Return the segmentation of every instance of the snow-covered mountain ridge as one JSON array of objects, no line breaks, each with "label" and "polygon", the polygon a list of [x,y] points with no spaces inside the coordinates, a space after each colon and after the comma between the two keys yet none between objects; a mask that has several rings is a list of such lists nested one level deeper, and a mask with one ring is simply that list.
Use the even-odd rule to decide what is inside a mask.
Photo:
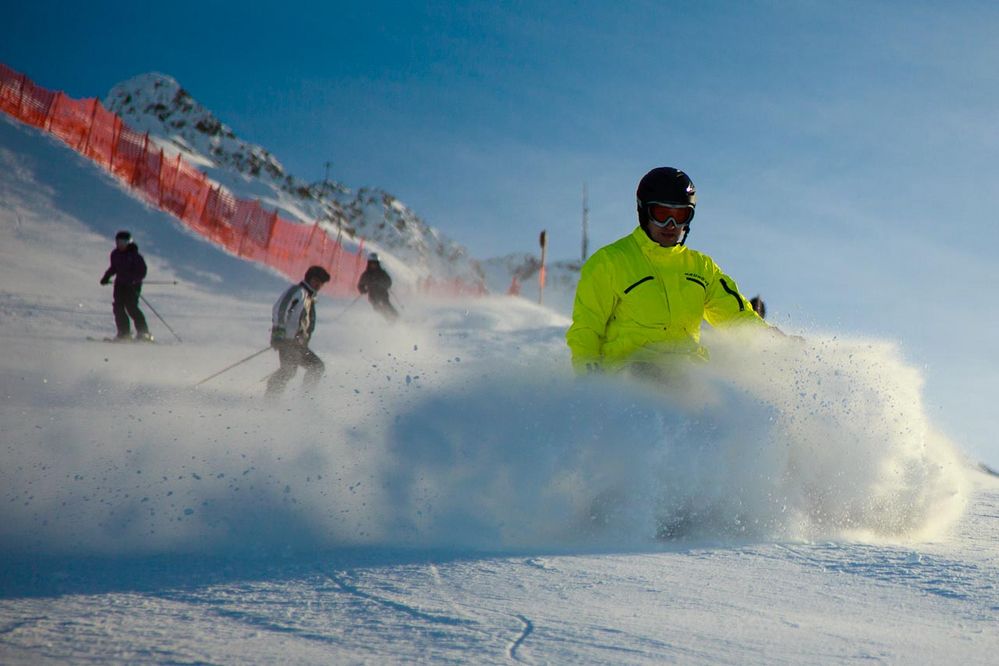
[{"label": "snow-covered mountain ridge", "polygon": [[392,273],[403,282],[414,283],[427,278],[442,279],[457,278],[468,284],[483,284],[484,276],[478,262],[471,257],[467,249],[429,225],[393,195],[379,188],[364,187],[354,190],[333,179],[308,183],[288,173],[274,155],[262,147],[240,139],[233,130],[193,98],[176,80],[163,74],[149,73],[132,78],[113,87],[104,101],[105,106],[116,113],[133,129],[148,133],[150,138],[170,154],[179,153],[238,197],[260,200],[263,205],[277,209],[280,215],[304,223],[319,223],[330,235],[348,246],[356,246],[363,238],[366,248],[377,251]]}]

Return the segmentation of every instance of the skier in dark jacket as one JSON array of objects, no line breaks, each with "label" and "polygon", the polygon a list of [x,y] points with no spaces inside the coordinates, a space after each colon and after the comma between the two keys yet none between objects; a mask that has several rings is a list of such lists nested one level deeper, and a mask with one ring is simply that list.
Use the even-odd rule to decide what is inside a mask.
[{"label": "skier in dark jacket", "polygon": [[145,317],[139,306],[142,283],[147,273],[147,268],[144,260],[128,231],[119,231],[115,237],[116,247],[110,254],[110,265],[100,280],[100,285],[108,285],[111,277],[115,276],[113,296],[113,310],[117,331],[116,341],[131,341],[130,318],[135,324],[137,341],[154,341],[149,332]]},{"label": "skier in dark jacket", "polygon": [[271,347],[279,351],[280,367],[269,377],[266,392],[267,398],[275,398],[283,392],[288,382],[296,373],[299,366],[306,368],[303,386],[308,389],[315,385],[321,377],[325,368],[320,358],[308,347],[316,322],[315,299],[317,293],[332,277],[322,266],[310,266],[301,282],[286,289],[273,307],[272,316]]},{"label": "skier in dark jacket", "polygon": [[398,317],[398,313],[389,301],[389,290],[392,284],[391,276],[381,267],[377,253],[370,253],[366,269],[361,276],[357,288],[361,294],[367,294],[368,298],[374,309],[385,317],[388,321],[393,321]]}]

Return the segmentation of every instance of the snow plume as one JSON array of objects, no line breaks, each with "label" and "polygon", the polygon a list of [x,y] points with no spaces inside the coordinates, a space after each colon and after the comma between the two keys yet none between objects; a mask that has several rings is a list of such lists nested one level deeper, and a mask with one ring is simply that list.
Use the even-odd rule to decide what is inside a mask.
[{"label": "snow plume", "polygon": [[789,536],[816,539],[840,535],[853,538],[931,538],[949,527],[963,511],[967,494],[965,464],[950,441],[932,427],[922,402],[922,377],[916,369],[906,364],[895,346],[886,342],[814,337],[807,341],[764,337],[712,342],[715,361],[707,371],[765,406],[773,420],[766,439],[761,441],[760,458],[779,464],[767,478],[775,485],[757,487],[756,506],[769,505],[790,515],[780,523]]},{"label": "snow plume", "polygon": [[400,523],[394,533],[427,544],[519,545],[593,544],[639,546],[657,539],[924,539],[940,534],[961,514],[966,496],[963,465],[950,444],[930,427],[920,400],[921,379],[889,345],[863,342],[710,336],[714,362],[691,370],[672,390],[650,383],[628,383],[618,380],[568,383],[537,368],[533,375],[493,368],[447,392],[434,395],[397,420],[389,444],[395,471],[386,477]]},{"label": "snow plume", "polygon": [[[258,377],[223,392],[193,392],[167,373],[166,385],[121,384],[70,359],[57,364],[64,377],[76,373],[78,382],[47,382],[55,368],[23,368],[5,379],[0,551],[131,553],[142,552],[282,553],[351,545],[454,546],[495,550],[506,548],[644,547],[663,539],[925,539],[941,534],[960,513],[965,496],[962,466],[948,441],[931,429],[921,404],[919,376],[886,344],[833,340],[711,339],[713,362],[693,369],[675,388],[617,379],[575,380],[566,373],[564,358],[553,353],[561,328],[518,334],[522,345],[544,352],[505,362],[447,357],[456,342],[440,331],[445,311],[428,314],[436,331],[402,327],[368,342],[383,351],[340,362],[327,390],[305,398],[292,389],[280,404],[261,408]],[[473,344],[488,346],[502,339],[483,336]]]}]

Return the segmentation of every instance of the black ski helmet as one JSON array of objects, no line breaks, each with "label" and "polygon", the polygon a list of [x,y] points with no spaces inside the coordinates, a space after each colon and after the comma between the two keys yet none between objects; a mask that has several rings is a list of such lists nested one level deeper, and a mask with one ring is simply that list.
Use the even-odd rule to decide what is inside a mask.
[{"label": "black ski helmet", "polygon": [[[640,180],[637,190],[637,210],[640,226],[648,233],[648,224],[647,205],[651,202],[665,203],[696,207],[696,188],[687,174],[678,169],[670,167],[659,167],[651,170]],[[683,245],[689,233],[690,227],[688,223],[687,231],[678,244]]]},{"label": "black ski helmet", "polygon": [[324,284],[330,281],[331,277],[329,273],[322,267],[317,265],[314,265],[309,268],[305,274],[304,280],[307,282],[313,279],[318,279]]},{"label": "black ski helmet", "polygon": [[118,231],[115,237],[115,240],[123,240],[127,242],[131,241],[132,237],[130,232],[126,230]]}]

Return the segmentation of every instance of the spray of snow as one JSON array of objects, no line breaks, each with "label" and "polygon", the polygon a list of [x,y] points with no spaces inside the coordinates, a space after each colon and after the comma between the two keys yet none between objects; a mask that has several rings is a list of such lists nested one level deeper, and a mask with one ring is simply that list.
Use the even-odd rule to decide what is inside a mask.
[{"label": "spray of snow", "polygon": [[399,533],[432,543],[466,539],[484,547],[497,544],[552,545],[573,542],[640,545],[656,538],[759,539],[910,539],[937,536],[960,515],[965,499],[964,465],[949,442],[930,427],[920,400],[920,379],[889,344],[827,339],[807,342],[763,336],[735,339],[718,335],[711,340],[715,361],[692,371],[673,388],[615,380],[575,383],[565,380],[555,368],[539,368],[527,375],[493,368],[427,399],[398,419],[389,438],[394,472],[389,478],[400,523]]},{"label": "spray of snow", "polygon": [[[951,444],[931,429],[921,405],[918,374],[884,344],[855,341],[714,340],[715,362],[693,371],[677,391],[617,380],[577,381],[566,375],[564,359],[460,360],[433,343],[436,328],[400,328],[373,339],[381,353],[339,359],[324,391],[306,397],[291,391],[283,402],[263,408],[252,380],[223,391],[194,392],[180,385],[118,382],[89,370],[68,381],[65,363],[56,387],[34,372],[5,397],[1,547],[6,550],[97,552],[186,551],[267,552],[365,544],[506,548],[643,547],[662,539],[925,539],[941,534],[960,513],[965,497],[962,465]],[[533,338],[539,347],[554,347],[557,329],[541,329]],[[476,321],[489,320],[488,306]]]}]

